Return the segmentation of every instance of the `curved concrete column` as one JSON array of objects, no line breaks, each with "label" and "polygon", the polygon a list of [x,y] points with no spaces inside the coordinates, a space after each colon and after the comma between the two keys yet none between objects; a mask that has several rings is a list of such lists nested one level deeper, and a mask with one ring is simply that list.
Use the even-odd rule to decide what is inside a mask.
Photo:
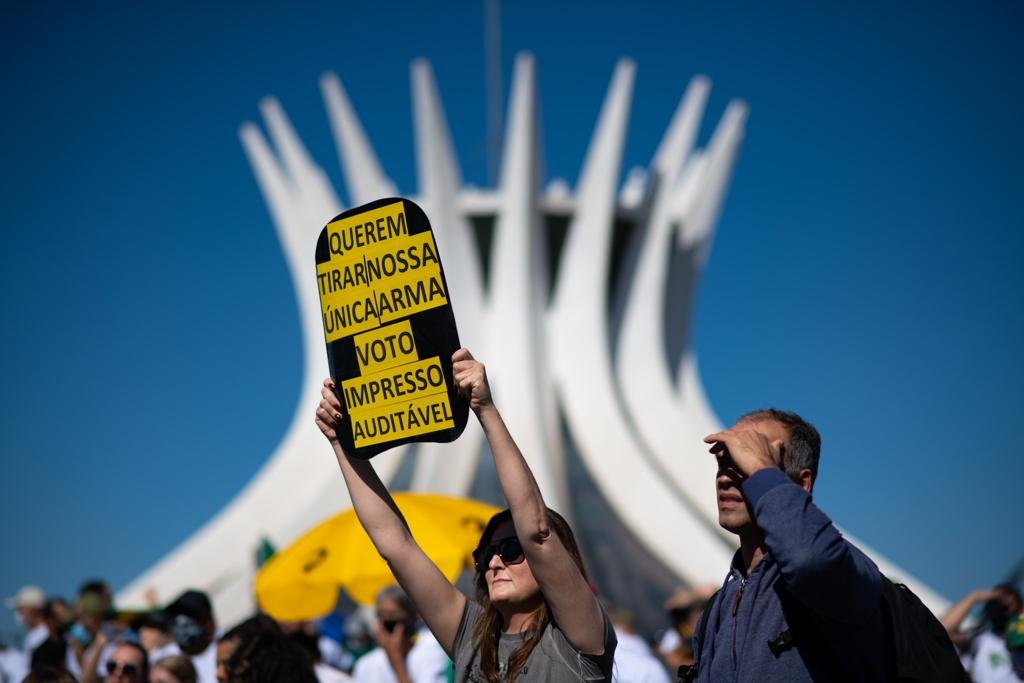
[{"label": "curved concrete column", "polygon": [[499,187],[499,202],[494,236],[488,324],[491,337],[488,371],[495,389],[495,399],[509,428],[530,466],[548,505],[570,517],[562,448],[551,381],[548,373],[544,343],[543,314],[547,289],[547,278],[542,216],[539,207],[539,139],[534,60],[530,54],[521,54],[516,61],[510,100]]},{"label": "curved concrete column", "polygon": [[398,194],[394,184],[383,171],[364,130],[352,106],[341,81],[335,73],[325,73],[320,80],[320,87],[351,202],[355,207],[380,198]]},{"label": "curved concrete column", "polygon": [[608,322],[605,304],[615,197],[635,67],[625,59],[618,64],[584,163],[576,193],[577,209],[570,226],[552,309],[548,318],[548,344],[558,395],[573,439],[595,483],[615,512],[652,554],[689,583],[717,582],[732,555],[726,545],[680,500],[676,492],[641,453],[645,446],[637,441],[619,405],[608,343]]},{"label": "curved concrete column", "polygon": [[[461,173],[431,67],[425,60],[415,60],[411,67],[411,76],[419,200],[430,218],[438,248],[442,256],[451,304],[456,315],[461,343],[482,358],[488,358],[487,336],[484,332],[484,303],[483,278],[477,254],[474,248],[475,238],[468,220],[458,209],[458,194],[461,184]],[[483,434],[475,417],[471,415],[460,438],[450,444],[422,443],[417,445],[417,460],[410,488],[414,490],[466,496],[471,486],[483,440]]]},{"label": "curved concrete column", "polygon": [[718,203],[742,135],[743,110],[735,107],[728,110],[716,130],[706,153],[690,166],[682,179],[683,162],[690,156],[710,85],[704,78],[694,81],[684,96],[652,164],[657,181],[650,217],[620,331],[617,365],[619,384],[638,439],[643,442],[672,486],[713,532],[727,535],[730,547],[733,539],[717,523],[718,514],[713,482],[718,467],[701,442],[704,435],[680,398],[668,357],[665,311],[667,305],[676,306],[692,315],[692,304],[703,258],[698,256],[712,231],[699,225],[690,231],[700,235],[693,246],[687,244],[689,258],[680,289],[667,293],[669,260],[675,248],[674,232],[712,214],[702,207]]}]

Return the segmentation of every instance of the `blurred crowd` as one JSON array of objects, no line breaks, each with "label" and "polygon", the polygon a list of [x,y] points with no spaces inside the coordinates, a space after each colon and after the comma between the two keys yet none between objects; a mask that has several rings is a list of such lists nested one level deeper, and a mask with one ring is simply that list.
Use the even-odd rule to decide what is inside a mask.
[{"label": "blurred crowd", "polygon": [[[83,583],[73,601],[45,594],[39,587],[26,586],[6,602],[26,631],[21,644],[0,644],[0,683],[99,683],[148,683],[281,682],[442,683],[453,679],[452,664],[400,588],[392,586],[379,593],[374,610],[332,615],[315,622],[280,622],[260,613],[226,630],[219,629],[207,594],[188,590],[164,607],[145,612],[117,611],[108,584],[99,580]],[[962,656],[965,667],[976,683],[1012,683],[1024,680],[1024,608],[1019,590],[1005,584],[970,592],[943,616],[942,622]],[[712,586],[676,592],[664,603],[665,629],[649,638],[637,634],[630,611],[607,605],[618,638],[613,679],[622,683],[664,683],[674,680],[678,667],[693,663],[692,640],[703,609],[716,589]]]},{"label": "blurred crowd", "polygon": [[[356,610],[348,615],[333,614],[315,622],[279,622],[261,613],[223,630],[219,627],[208,596],[200,591],[188,590],[164,607],[144,612],[118,611],[107,583],[97,580],[83,583],[73,601],[47,594],[37,586],[26,586],[6,601],[25,631],[20,643],[0,643],[0,683],[40,682],[120,683],[327,682],[399,683],[405,681],[438,683],[453,680],[452,663],[428,629],[424,628],[410,600],[397,585],[382,590],[372,610]],[[714,588],[674,594],[665,605],[666,629],[650,640],[637,634],[631,612],[608,606],[620,642],[616,653],[615,680],[654,683],[670,682],[678,665],[692,662],[691,638],[702,608]]]}]

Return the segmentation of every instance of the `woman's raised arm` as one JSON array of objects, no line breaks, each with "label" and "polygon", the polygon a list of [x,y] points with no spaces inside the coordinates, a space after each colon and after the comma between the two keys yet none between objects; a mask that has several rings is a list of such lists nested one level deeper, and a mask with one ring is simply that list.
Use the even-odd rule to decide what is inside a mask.
[{"label": "woman's raised arm", "polygon": [[516,531],[532,572],[551,611],[552,618],[572,645],[583,653],[601,655],[604,649],[604,620],[596,597],[559,538],[549,526],[544,500],[530,469],[492,401],[484,366],[464,348],[453,354],[454,379],[461,393],[470,398],[470,406],[477,416],[490,446],[503,494],[509,506]]},{"label": "woman's raised arm", "polygon": [[445,577],[418,545],[409,530],[407,523],[369,461],[350,459],[339,442],[336,430],[342,417],[340,401],[334,392],[334,381],[326,378],[322,391],[322,399],[316,412],[316,423],[332,445],[357,516],[377,550],[389,565],[397,580],[416,607],[424,621],[445,651],[451,656],[453,644],[464,609],[466,598]]}]

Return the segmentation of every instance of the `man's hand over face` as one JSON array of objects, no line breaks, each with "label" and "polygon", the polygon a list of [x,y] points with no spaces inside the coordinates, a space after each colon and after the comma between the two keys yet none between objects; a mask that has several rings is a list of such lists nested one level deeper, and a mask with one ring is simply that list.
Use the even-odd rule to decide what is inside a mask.
[{"label": "man's hand over face", "polygon": [[[720,461],[724,459],[730,460],[732,465],[745,479],[763,468],[781,468],[783,441],[770,441],[761,433],[753,429],[734,426],[734,427],[705,437],[703,441],[712,445],[710,450]],[[722,464],[728,466],[728,462]]]},{"label": "man's hand over face", "polygon": [[406,665],[405,657],[412,648],[410,623],[399,621],[394,625],[393,630],[388,631],[384,625],[378,622],[377,635],[378,644],[384,651],[392,668],[396,675],[397,680],[401,683],[410,680]]}]

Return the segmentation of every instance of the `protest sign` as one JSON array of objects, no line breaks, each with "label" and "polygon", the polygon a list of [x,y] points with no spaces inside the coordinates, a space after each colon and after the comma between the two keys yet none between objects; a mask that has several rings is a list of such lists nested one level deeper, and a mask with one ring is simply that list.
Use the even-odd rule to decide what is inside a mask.
[{"label": "protest sign", "polygon": [[456,393],[452,375],[451,356],[460,346],[444,273],[429,221],[422,209],[406,198],[381,199],[343,213],[329,222],[319,236],[316,251],[317,282],[330,370],[342,405],[343,420],[336,431],[347,454],[364,460],[399,444],[422,441],[449,442],[460,436],[468,418],[468,402]]}]

